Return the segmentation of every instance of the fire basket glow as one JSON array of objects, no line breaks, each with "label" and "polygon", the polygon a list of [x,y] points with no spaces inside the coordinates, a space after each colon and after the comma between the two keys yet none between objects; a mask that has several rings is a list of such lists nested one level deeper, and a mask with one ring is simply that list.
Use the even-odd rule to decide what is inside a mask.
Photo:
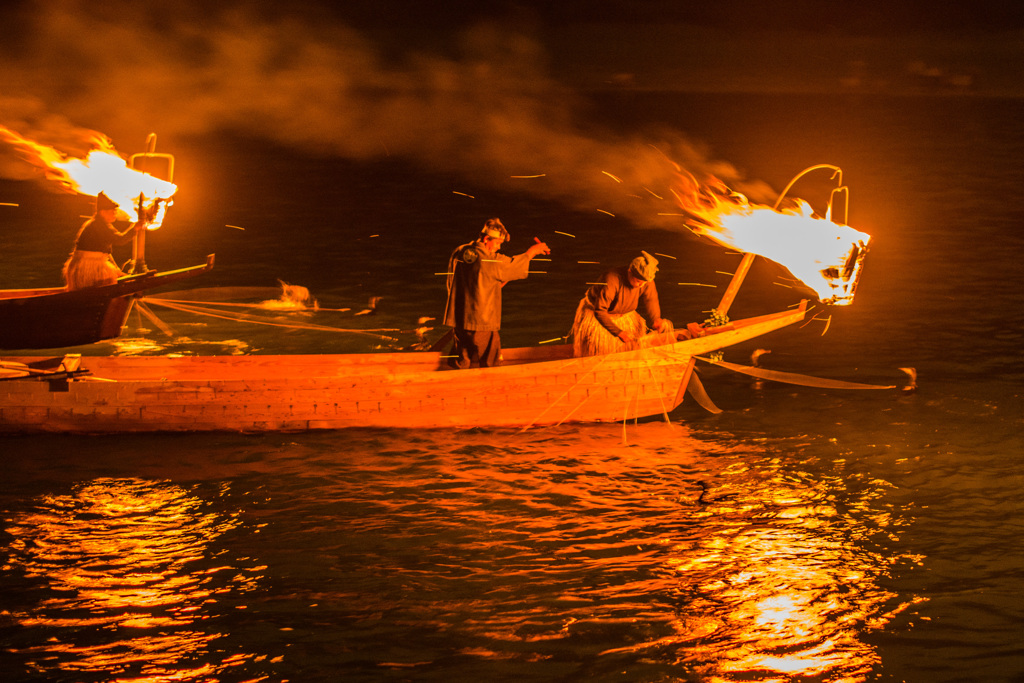
[{"label": "fire basket glow", "polygon": [[[690,177],[682,177],[675,196],[688,215],[688,227],[696,233],[705,236],[726,247],[767,258],[785,267],[804,284],[813,290],[823,303],[838,305],[851,304],[872,237],[845,224],[849,190],[840,183],[831,193],[825,217],[817,215],[808,203],[797,199],[790,208],[780,209],[780,205],[794,182],[809,171],[823,168],[832,169],[836,178],[841,178],[841,170],[831,165],[813,166],[797,175],[785,189],[774,207],[754,204],[741,194],[732,191],[715,178],[703,186]],[[832,218],[838,203],[842,203],[843,218],[838,222]]]},{"label": "fire basket glow", "polygon": [[868,238],[852,245],[841,268],[829,267],[822,271],[822,275],[832,288],[833,294],[821,299],[823,303],[837,305],[846,305],[852,303],[860,276],[862,266],[868,250]]}]

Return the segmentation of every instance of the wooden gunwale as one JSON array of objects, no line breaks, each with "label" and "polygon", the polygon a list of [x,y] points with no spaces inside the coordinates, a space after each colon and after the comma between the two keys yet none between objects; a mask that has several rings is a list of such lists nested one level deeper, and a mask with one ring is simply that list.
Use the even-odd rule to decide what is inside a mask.
[{"label": "wooden gunwale", "polygon": [[[438,352],[335,355],[143,357],[83,357],[81,364],[92,376],[62,380],[15,379],[0,382],[0,432],[48,432],[278,431],[356,427],[410,427],[529,426],[574,421],[617,421],[667,413],[681,402],[693,357],[765,334],[803,319],[806,308],[738,321],[701,338],[597,357],[573,358],[567,345],[506,349],[505,364],[497,368],[448,370]],[[42,368],[59,360],[17,356],[1,360]]]}]

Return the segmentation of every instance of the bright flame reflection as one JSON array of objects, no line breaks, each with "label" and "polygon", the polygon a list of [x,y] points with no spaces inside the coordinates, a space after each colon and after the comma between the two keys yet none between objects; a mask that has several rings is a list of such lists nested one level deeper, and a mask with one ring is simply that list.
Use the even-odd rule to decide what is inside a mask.
[{"label": "bright flame reflection", "polygon": [[696,608],[705,607],[716,616],[713,634],[699,648],[702,672],[709,681],[772,681],[802,679],[848,681],[863,681],[879,662],[877,652],[861,638],[866,625],[874,629],[888,622],[898,609],[878,614],[896,595],[880,588],[875,580],[891,561],[843,541],[833,524],[841,529],[841,513],[819,492],[802,488],[788,478],[774,477],[758,482],[757,497],[765,501],[764,507],[755,511],[762,523],[749,524],[750,510],[735,499],[718,500],[704,507],[704,514],[715,531],[699,541],[677,545],[669,565],[678,577],[701,595]]},{"label": "bright flame reflection", "polygon": [[9,524],[11,560],[9,568],[20,570],[28,578],[45,582],[48,590],[33,608],[12,611],[12,619],[22,627],[52,629],[54,634],[46,643],[19,651],[33,660],[37,673],[70,672],[103,672],[113,680],[204,680],[217,671],[203,659],[222,635],[207,623],[214,605],[225,598],[254,590],[259,576],[241,568],[211,564],[211,541],[239,525],[236,517],[210,513],[201,500],[174,484],[133,479],[98,479],[76,489],[75,494],[42,498],[35,510],[16,517]]},{"label": "bright flame reflection", "polygon": [[[903,520],[877,501],[887,484],[877,479],[865,482],[848,473],[831,476],[828,463],[815,462],[808,469],[750,442],[732,446],[720,434],[696,440],[683,429],[650,423],[629,426],[627,445],[616,448],[617,427],[595,425],[536,436],[535,448],[496,446],[494,433],[459,433],[433,441],[426,466],[421,442],[410,444],[415,460],[394,460],[399,447],[368,457],[362,466],[380,478],[376,487],[361,479],[355,497],[365,490],[386,491],[369,499],[379,514],[352,519],[346,527],[353,538],[386,536],[388,524],[401,518],[402,549],[364,572],[396,577],[398,584],[427,587],[411,608],[422,621],[447,632],[458,622],[457,640],[488,643],[489,659],[515,658],[526,653],[541,658],[571,653],[589,662],[578,679],[616,672],[631,680],[772,681],[866,681],[881,661],[870,636],[907,606],[882,585],[892,568],[911,559],[872,539],[892,536]],[[387,609],[379,593],[353,591],[344,598],[367,614]],[[457,600],[430,579],[430,566],[446,583],[459,586]],[[396,518],[380,512],[390,505]],[[415,546],[421,536],[432,542]]]}]

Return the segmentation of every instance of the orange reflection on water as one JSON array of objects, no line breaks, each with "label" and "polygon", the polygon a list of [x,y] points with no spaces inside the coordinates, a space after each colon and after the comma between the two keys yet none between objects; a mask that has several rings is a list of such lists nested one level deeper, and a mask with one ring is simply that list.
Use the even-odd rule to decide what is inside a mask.
[{"label": "orange reflection on water", "polygon": [[[685,659],[697,663],[708,681],[786,681],[797,677],[816,680],[863,681],[879,660],[874,648],[862,639],[864,628],[880,628],[896,613],[885,605],[897,596],[878,587],[876,580],[891,562],[843,539],[848,521],[827,501],[825,495],[781,476],[758,481],[755,493],[713,502],[702,510],[711,533],[695,541],[675,546],[670,565],[677,576],[701,596],[691,607],[714,616],[701,627],[706,635]],[[690,623],[685,626],[687,639],[694,637]]]},{"label": "orange reflection on water", "polygon": [[[530,611],[516,602],[507,608],[518,617],[504,622],[500,613],[488,625],[488,635],[499,641],[539,643],[539,647],[608,645],[598,653],[605,672],[651,668],[650,676],[636,680],[668,680],[667,666],[682,679],[724,683],[738,681],[867,681],[880,663],[880,655],[866,634],[883,627],[907,604],[896,605],[896,595],[881,586],[894,566],[914,559],[874,540],[894,534],[903,520],[877,502],[888,485],[886,481],[830,474],[831,463],[813,458],[805,473],[798,464],[754,444],[690,439],[686,430],[651,424],[629,425],[628,444],[614,445],[615,427],[592,427],[566,441],[551,440],[537,461],[526,460],[522,452],[489,451],[486,467],[467,455],[445,468],[446,478],[471,491],[469,480],[479,472],[486,497],[473,507],[472,498],[454,497],[460,506],[446,509],[446,517],[473,520],[473,528],[501,529],[510,525],[504,514],[513,501],[529,499],[531,512],[516,520],[513,547],[503,547],[500,534],[487,534],[479,543],[477,555],[508,556],[507,566],[518,566],[517,579],[550,591],[561,607],[553,619],[546,603]],[[482,449],[463,446],[475,457]],[[458,435],[466,445],[473,435]]]},{"label": "orange reflection on water", "polygon": [[[10,568],[22,571],[26,577],[45,583],[47,596],[30,609],[12,612],[13,619],[21,626],[56,629],[48,643],[20,651],[36,661],[29,664],[39,672],[107,672],[113,680],[200,680],[215,672],[202,658],[221,635],[207,623],[210,607],[220,596],[253,590],[259,577],[229,566],[209,566],[212,540],[239,525],[236,517],[210,512],[202,500],[175,484],[134,479],[98,479],[77,488],[71,495],[43,497],[35,510],[13,518],[7,531],[12,535]],[[230,574],[217,578],[226,569]]]}]

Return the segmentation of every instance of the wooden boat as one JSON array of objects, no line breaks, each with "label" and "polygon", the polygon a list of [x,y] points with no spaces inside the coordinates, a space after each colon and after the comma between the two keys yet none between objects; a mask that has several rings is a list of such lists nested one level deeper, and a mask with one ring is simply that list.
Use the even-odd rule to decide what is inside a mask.
[{"label": "wooden boat", "polygon": [[616,421],[666,414],[682,402],[693,371],[694,357],[764,335],[804,319],[806,301],[794,310],[736,321],[709,330],[705,336],[652,347],[593,357],[573,358],[571,345],[504,349],[504,364],[497,368],[450,370],[438,352],[418,352],[336,355],[149,357],[12,357],[0,359],[0,372],[7,374],[0,383],[0,432],[128,433],[133,432],[222,431],[252,432],[373,427],[421,428],[491,426],[518,427],[592,421]]},{"label": "wooden boat", "polygon": [[143,292],[197,275],[212,269],[215,256],[209,255],[206,264],[172,271],[152,271],[122,277],[114,284],[69,291],[63,287],[32,289],[0,290],[0,349],[46,349],[81,345],[118,337],[126,321],[134,298]]}]

